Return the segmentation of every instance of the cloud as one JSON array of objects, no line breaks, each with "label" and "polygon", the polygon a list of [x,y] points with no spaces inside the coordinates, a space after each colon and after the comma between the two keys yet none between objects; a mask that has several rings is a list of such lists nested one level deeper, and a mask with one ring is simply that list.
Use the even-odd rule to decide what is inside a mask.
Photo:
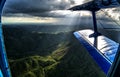
[{"label": "cloud", "polygon": [[4,7],[3,14],[12,13],[19,13],[34,14],[40,14],[48,12],[54,10],[62,10],[67,8],[70,7],[71,4],[74,4],[74,1],[72,0],[6,0],[6,3]]},{"label": "cloud", "polygon": [[[73,13],[73,11],[69,11],[69,10],[55,10],[55,11],[42,12],[42,13],[28,13],[28,14],[27,13],[8,13],[3,15],[4,17],[32,17],[35,16],[35,17],[54,17],[54,18],[63,18],[69,16],[70,18],[71,14],[75,14],[75,13]],[[70,15],[70,16],[69,15]]]}]

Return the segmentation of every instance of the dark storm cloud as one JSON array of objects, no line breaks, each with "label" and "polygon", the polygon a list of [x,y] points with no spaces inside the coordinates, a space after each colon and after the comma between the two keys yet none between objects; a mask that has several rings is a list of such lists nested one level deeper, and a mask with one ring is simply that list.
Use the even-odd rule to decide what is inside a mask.
[{"label": "dark storm cloud", "polygon": [[68,7],[72,4],[74,4],[74,1],[72,0],[7,0],[3,11],[3,14],[12,13],[19,13],[34,14],[38,14],[43,15],[45,14],[43,13],[48,14],[46,13],[52,10],[60,10],[64,9]]}]

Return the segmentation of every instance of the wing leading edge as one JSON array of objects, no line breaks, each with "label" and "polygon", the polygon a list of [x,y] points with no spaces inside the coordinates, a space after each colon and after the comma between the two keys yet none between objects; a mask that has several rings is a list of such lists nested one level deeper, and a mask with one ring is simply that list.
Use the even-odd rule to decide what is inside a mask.
[{"label": "wing leading edge", "polygon": [[74,32],[75,37],[81,42],[79,43],[82,43],[84,47],[88,50],[89,53],[101,68],[106,74],[108,73],[109,69],[113,62],[119,46],[119,44],[112,40],[102,35],[95,37],[91,37],[89,36],[95,32],[91,30],[79,30],[81,31]]}]

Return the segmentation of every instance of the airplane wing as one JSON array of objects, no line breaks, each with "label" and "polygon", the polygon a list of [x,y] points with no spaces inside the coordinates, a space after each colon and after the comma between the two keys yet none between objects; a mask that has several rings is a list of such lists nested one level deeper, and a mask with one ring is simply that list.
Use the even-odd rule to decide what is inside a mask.
[{"label": "airplane wing", "polygon": [[78,11],[81,10],[87,10],[92,11],[93,9],[97,10],[101,9],[96,6],[94,1],[89,1],[89,2],[79,5],[69,8],[68,10]]},{"label": "airplane wing", "polygon": [[73,10],[74,11],[81,10],[85,10],[94,11],[92,10],[97,11],[100,9],[111,8],[115,7],[119,7],[120,5],[116,0],[93,0],[95,1],[90,1],[81,5],[78,5],[70,8],[67,10]]},{"label": "airplane wing", "polygon": [[108,8],[119,7],[120,5],[117,0],[95,0],[95,1],[97,4],[99,8]]},{"label": "airplane wing", "polygon": [[93,0],[95,1],[90,1],[81,5],[75,6],[68,9],[71,10],[75,11],[79,10],[77,11],[82,10],[87,10],[92,11],[93,21],[94,27],[94,31],[92,30],[81,30],[74,33],[75,37],[79,40],[88,51],[89,53],[101,68],[104,72],[106,74],[107,74],[114,60],[116,54],[118,50],[119,44],[120,43],[117,43],[114,41],[102,35],[97,34],[100,33],[97,30],[97,24],[95,11],[97,11],[101,9],[108,8],[119,7],[120,5],[116,0]]},{"label": "airplane wing", "polygon": [[96,62],[106,74],[107,74],[115,58],[115,56],[118,50],[119,44],[120,43],[117,43],[114,41],[108,38],[103,35],[101,35],[97,37],[90,37],[90,35],[94,33],[94,31],[89,29],[85,30],[82,30],[74,32],[75,37],[79,40],[82,45],[87,49],[89,53],[93,58]]}]

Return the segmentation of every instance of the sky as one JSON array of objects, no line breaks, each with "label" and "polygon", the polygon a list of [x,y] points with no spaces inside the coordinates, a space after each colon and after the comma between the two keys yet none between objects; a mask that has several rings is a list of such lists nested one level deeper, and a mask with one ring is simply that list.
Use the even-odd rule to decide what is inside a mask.
[{"label": "sky", "polygon": [[51,11],[59,10],[63,10],[67,9],[73,5],[78,4],[80,4],[84,1],[82,0],[6,0],[6,3],[4,7],[3,13],[3,15],[6,14],[10,13],[8,14],[13,13],[11,14],[16,13],[21,13],[33,15],[37,15],[44,16],[44,14],[46,14]]},{"label": "sky", "polygon": [[[12,23],[11,19],[13,18],[13,20],[20,20],[22,17],[23,21],[25,19],[25,21],[30,20],[31,20],[32,17],[37,20],[40,19],[42,22],[43,21],[43,17],[61,18],[62,16],[62,18],[72,13],[72,11],[65,10],[75,5],[77,5],[82,4],[84,0],[6,0],[6,1],[3,11],[3,19],[2,17],[3,21],[7,22],[5,21],[11,21]],[[18,19],[14,17],[16,17],[21,17]],[[40,17],[42,17],[42,21],[41,18]],[[26,17],[27,17],[29,18],[25,18]],[[11,18],[8,18],[9,17]],[[40,18],[37,18],[38,17]],[[48,20],[49,22],[49,19]],[[51,19],[50,20],[51,22]]]}]

